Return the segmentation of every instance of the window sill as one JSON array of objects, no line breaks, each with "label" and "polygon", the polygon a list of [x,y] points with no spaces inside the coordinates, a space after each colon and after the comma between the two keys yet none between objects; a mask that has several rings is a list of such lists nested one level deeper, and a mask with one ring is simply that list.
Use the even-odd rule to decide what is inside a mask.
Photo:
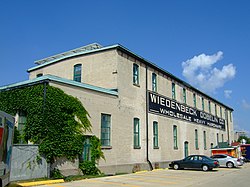
[{"label": "window sill", "polygon": [[178,150],[178,147],[174,147],[174,150]]},{"label": "window sill", "polygon": [[135,83],[133,83],[134,86],[139,87],[140,87],[140,85]]},{"label": "window sill", "polygon": [[112,146],[101,146],[101,149],[106,150],[112,149]]},{"label": "window sill", "polygon": [[159,149],[159,147],[154,147],[154,149]]},{"label": "window sill", "polygon": [[134,149],[141,149],[141,147],[134,147]]}]

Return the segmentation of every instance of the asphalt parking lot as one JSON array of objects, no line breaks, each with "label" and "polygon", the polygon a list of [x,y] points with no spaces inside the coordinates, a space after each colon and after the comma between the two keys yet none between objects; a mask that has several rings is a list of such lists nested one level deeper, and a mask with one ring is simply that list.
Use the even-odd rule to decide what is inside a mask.
[{"label": "asphalt parking lot", "polygon": [[[250,164],[246,164],[242,167],[238,168],[218,168],[211,171],[204,172],[199,170],[183,170],[163,169],[141,172],[130,174],[114,176],[100,178],[88,179],[66,183],[55,184],[47,185],[43,185],[43,187],[70,187],[68,186],[76,187],[80,186],[95,187],[125,187],[123,186],[132,187],[143,187],[174,186],[172,187],[202,186],[204,187],[213,185],[214,186],[238,186],[234,182],[239,176],[239,181],[244,180],[242,177],[246,177],[246,180],[249,180],[248,175],[250,168]],[[240,182],[241,187],[248,186],[250,185]]]}]

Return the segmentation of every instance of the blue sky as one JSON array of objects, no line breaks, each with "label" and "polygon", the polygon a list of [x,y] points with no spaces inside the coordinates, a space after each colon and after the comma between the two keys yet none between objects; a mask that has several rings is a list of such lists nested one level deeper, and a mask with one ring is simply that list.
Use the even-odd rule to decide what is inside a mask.
[{"label": "blue sky", "polygon": [[0,65],[0,86],[6,85],[29,79],[26,70],[34,66],[34,61],[62,52],[96,42],[104,46],[119,43],[139,55],[154,63],[206,93],[234,109],[234,121],[235,129],[250,132],[250,90],[248,82],[250,78],[249,72],[250,66],[249,60],[250,50],[250,1],[246,0],[233,1],[225,0],[195,0],[183,1],[157,0],[153,1],[139,0],[109,0],[105,1],[101,0],[92,1],[76,0],[69,1],[57,0],[0,0]]}]

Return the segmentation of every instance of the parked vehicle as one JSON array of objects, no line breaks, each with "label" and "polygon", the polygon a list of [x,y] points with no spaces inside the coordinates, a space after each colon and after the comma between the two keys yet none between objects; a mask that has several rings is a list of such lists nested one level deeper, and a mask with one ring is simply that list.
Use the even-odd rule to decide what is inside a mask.
[{"label": "parked vehicle", "polygon": [[10,115],[2,111],[0,111],[0,187],[6,186],[9,182],[10,176],[10,170],[12,147],[13,142],[14,124],[14,118]]},{"label": "parked vehicle", "polygon": [[204,171],[213,170],[211,169],[219,167],[219,162],[208,157],[203,155],[191,155],[181,160],[172,161],[169,165],[169,167],[175,169],[175,170],[187,168],[194,169],[201,169]]},{"label": "parked vehicle", "polygon": [[243,161],[240,160],[242,159],[238,159],[232,156],[224,154],[214,154],[216,155],[212,155],[211,158],[214,159],[215,159],[219,161],[220,166],[222,166],[230,168],[241,166],[243,165]]}]

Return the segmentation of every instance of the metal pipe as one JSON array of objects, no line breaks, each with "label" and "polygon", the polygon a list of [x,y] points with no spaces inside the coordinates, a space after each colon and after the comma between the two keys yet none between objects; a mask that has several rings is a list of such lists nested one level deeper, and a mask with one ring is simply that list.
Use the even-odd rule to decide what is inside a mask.
[{"label": "metal pipe", "polygon": [[148,120],[149,122],[148,117],[148,67],[146,64],[146,159],[149,165],[151,171],[152,169],[153,171],[153,167],[151,161],[149,159],[149,135],[148,128],[149,124]]}]

